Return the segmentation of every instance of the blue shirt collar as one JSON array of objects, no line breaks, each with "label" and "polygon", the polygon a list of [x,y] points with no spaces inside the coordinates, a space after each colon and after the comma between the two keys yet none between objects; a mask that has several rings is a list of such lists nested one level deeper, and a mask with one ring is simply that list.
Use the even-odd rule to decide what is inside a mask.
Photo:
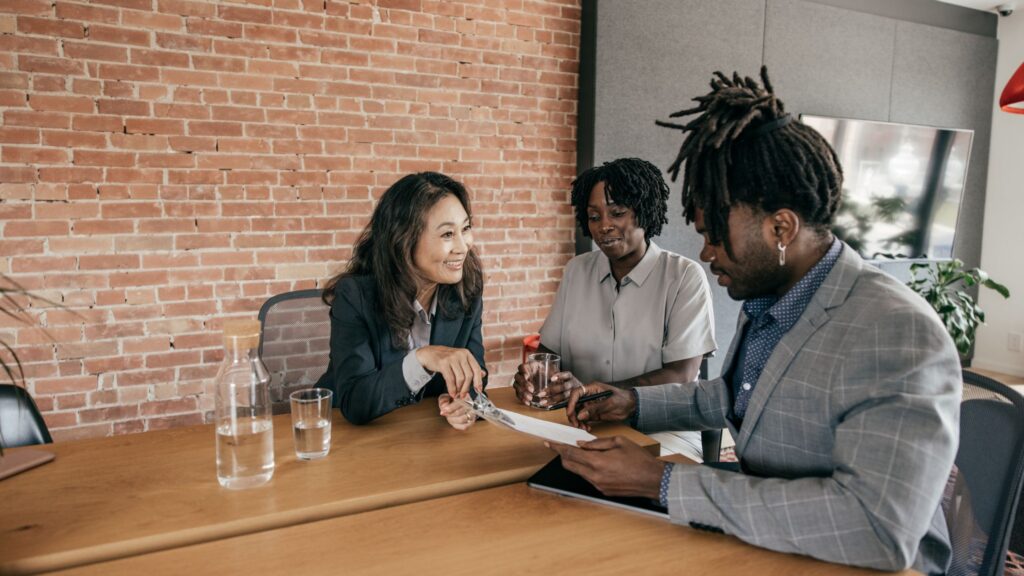
[{"label": "blue shirt collar", "polygon": [[773,295],[757,297],[745,301],[742,308],[747,317],[756,322],[766,313],[779,324],[783,331],[787,331],[794,325],[809,303],[833,267],[842,251],[843,245],[841,241],[835,238],[828,251],[781,299]]}]

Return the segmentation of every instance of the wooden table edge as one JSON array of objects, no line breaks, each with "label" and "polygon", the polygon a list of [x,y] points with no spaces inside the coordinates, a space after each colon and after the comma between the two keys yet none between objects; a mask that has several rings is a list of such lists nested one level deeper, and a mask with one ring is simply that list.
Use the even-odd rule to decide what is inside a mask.
[{"label": "wooden table edge", "polygon": [[418,487],[385,495],[377,495],[339,503],[322,504],[269,517],[232,521],[221,524],[138,538],[113,544],[106,544],[34,558],[0,561],[0,575],[20,575],[54,571],[219,540],[387,508],[522,482],[540,468],[534,465],[425,487]]}]

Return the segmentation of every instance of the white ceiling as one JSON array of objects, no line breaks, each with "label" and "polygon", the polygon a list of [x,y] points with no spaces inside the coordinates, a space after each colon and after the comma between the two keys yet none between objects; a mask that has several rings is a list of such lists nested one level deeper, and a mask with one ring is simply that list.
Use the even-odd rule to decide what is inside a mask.
[{"label": "white ceiling", "polygon": [[1009,1],[1005,1],[1001,2],[997,0],[938,0],[946,3],[982,10],[992,10],[997,6],[1003,4],[1014,4],[1017,2]]}]

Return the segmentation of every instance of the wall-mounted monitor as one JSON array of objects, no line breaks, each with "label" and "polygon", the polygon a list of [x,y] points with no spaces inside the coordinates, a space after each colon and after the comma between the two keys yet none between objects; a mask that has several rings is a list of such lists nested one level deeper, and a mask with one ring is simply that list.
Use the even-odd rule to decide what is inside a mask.
[{"label": "wall-mounted monitor", "polygon": [[877,259],[881,253],[910,258],[926,257],[939,259],[951,258],[958,216],[965,183],[973,131],[871,121],[825,117],[803,114],[801,120],[822,134],[834,147],[844,170],[843,199],[834,222],[833,232],[867,259]]}]

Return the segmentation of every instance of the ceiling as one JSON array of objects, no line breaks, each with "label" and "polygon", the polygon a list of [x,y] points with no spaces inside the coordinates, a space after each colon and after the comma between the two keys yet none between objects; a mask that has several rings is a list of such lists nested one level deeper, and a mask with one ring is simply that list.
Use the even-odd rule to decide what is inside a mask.
[{"label": "ceiling", "polygon": [[997,6],[1003,4],[1015,4],[1015,2],[1009,1],[1005,1],[1001,2],[997,0],[938,0],[947,3],[985,11],[992,10]]}]

